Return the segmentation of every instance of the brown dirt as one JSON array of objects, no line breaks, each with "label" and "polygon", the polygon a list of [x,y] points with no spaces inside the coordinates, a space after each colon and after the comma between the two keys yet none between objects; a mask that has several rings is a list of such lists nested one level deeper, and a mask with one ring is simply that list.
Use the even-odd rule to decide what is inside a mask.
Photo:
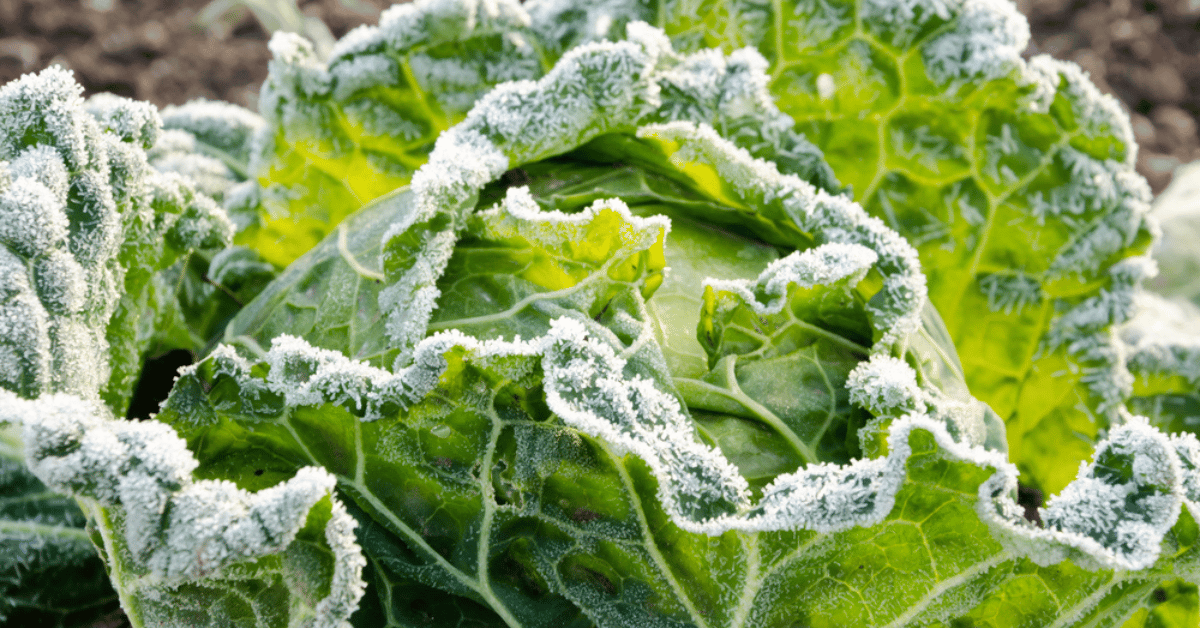
[{"label": "brown dirt", "polygon": [[[55,62],[71,67],[88,92],[109,91],[162,105],[179,104],[196,97],[217,98],[254,108],[269,58],[266,32],[248,12],[233,18],[231,23],[208,29],[196,25],[196,17],[210,0],[0,0],[0,84]],[[1175,167],[1200,158],[1197,117],[1200,112],[1200,0],[1111,0],[1103,3],[1086,0],[1018,0],[1018,7],[1029,17],[1034,35],[1029,53],[1044,52],[1079,63],[1105,92],[1115,94],[1132,114],[1133,127],[1141,148],[1137,167],[1157,192],[1166,186]],[[360,23],[374,23],[389,0],[356,0],[364,13],[347,8],[340,0],[309,0],[300,2],[304,13],[323,19],[337,38]]]},{"label": "brown dirt", "polygon": [[[265,46],[269,37],[253,16],[244,11],[211,29],[197,25],[197,17],[210,0],[0,0],[0,84],[57,62],[73,70],[87,92],[108,91],[162,105],[183,103],[197,97],[215,98],[254,108],[259,86],[265,78],[270,55]],[[369,11],[360,13],[347,8],[337,0],[312,0],[301,3],[302,12],[323,19],[337,38],[358,24],[377,22],[380,8],[391,4],[385,0],[358,0]]]}]

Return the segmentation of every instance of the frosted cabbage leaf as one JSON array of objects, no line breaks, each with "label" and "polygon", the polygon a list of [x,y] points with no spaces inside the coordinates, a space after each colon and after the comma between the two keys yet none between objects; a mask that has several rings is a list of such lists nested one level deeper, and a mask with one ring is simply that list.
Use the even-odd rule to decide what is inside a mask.
[{"label": "frosted cabbage leaf", "polygon": [[[1195,439],[1165,436],[1138,418],[1112,430],[1074,482],[1043,511],[1044,529],[1025,522],[1014,500],[1018,470],[1005,460],[1000,425],[987,408],[967,395],[952,345],[926,302],[915,249],[849,199],[819,189],[732,144],[701,119],[664,119],[657,82],[676,57],[660,34],[635,23],[629,41],[577,47],[540,81],[500,86],[443,136],[410,187],[378,200],[330,236],[235,321],[226,346],[184,374],[160,416],[186,438],[204,477],[228,478],[248,490],[269,486],[307,466],[331,471],[360,527],[370,589],[353,621],[368,625],[416,624],[670,626],[879,625],[959,621],[982,625],[1109,622],[1170,612],[1156,591],[1164,580],[1193,575]],[[755,379],[769,369],[795,369],[829,405],[808,409]],[[696,242],[746,254],[701,268],[712,280],[666,270],[689,267]],[[331,275],[342,277],[345,293],[293,304],[287,295]],[[374,296],[370,319],[348,323],[333,314]],[[391,224],[377,247],[369,240],[379,224]],[[674,299],[674,309],[655,305],[660,293]],[[811,431],[815,415],[833,429]]]},{"label": "frosted cabbage leaf", "polygon": [[[332,477],[317,469],[302,470],[276,487],[250,494],[229,484],[193,478],[196,463],[172,430],[162,424],[121,421],[144,355],[156,333],[154,276],[183,255],[229,246],[234,227],[219,206],[179,173],[155,171],[146,158],[163,124],[154,106],[104,94],[84,101],[69,72],[55,66],[37,75],[27,75],[0,88],[0,256],[4,300],[0,310],[0,425],[4,429],[3,532],[5,585],[0,612],[14,621],[77,625],[113,597],[96,579],[99,549],[126,614],[138,625],[195,625],[202,616],[216,625],[261,620],[273,625],[337,626],[352,612],[361,593],[361,553],[353,538],[353,522],[332,493]],[[50,583],[44,579],[70,573],[71,589]],[[13,467],[22,445],[28,473]],[[74,496],[81,510],[56,493]]]}]

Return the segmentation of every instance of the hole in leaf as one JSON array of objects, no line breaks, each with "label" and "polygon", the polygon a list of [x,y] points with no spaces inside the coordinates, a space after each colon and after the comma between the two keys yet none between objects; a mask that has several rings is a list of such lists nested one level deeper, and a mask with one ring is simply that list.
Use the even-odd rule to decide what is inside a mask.
[{"label": "hole in leaf", "polygon": [[512,187],[527,185],[531,182],[531,178],[526,170],[519,168],[507,170],[501,177],[507,186]]},{"label": "hole in leaf", "polygon": [[144,366],[125,417],[132,420],[144,420],[159,412],[161,403],[166,400],[172,388],[179,368],[194,363],[194,357],[190,351],[177,349],[147,361]]},{"label": "hole in leaf", "polygon": [[605,302],[602,308],[592,317],[594,321],[599,322],[603,322],[602,320],[604,316],[607,312],[611,304],[612,300],[610,300]]},{"label": "hole in leaf", "polygon": [[253,472],[255,476],[261,476],[265,473],[263,469],[257,469]]},{"label": "hole in leaf", "polygon": [[1039,489],[1021,484],[1019,484],[1018,491],[1018,504],[1024,508],[1024,518],[1029,521],[1043,528],[1043,523],[1041,519],[1039,509],[1043,504],[1043,493]]},{"label": "hole in leaf", "polygon": [[1168,597],[1167,593],[1162,587],[1155,589],[1152,595],[1155,601],[1159,603],[1163,603],[1167,601]]}]

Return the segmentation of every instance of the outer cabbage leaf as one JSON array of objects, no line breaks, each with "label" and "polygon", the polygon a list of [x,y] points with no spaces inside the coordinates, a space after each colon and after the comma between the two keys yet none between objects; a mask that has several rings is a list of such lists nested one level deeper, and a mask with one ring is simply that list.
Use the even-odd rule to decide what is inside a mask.
[{"label": "outer cabbage leaf", "polygon": [[[340,626],[353,610],[361,591],[361,555],[353,539],[353,521],[331,495],[333,478],[319,470],[299,470],[292,479],[251,495],[227,483],[193,481],[194,460],[165,425],[113,420],[114,411],[122,414],[148,342],[158,332],[145,318],[154,294],[150,278],[188,251],[226,246],[234,229],[222,210],[181,175],[153,171],[144,152],[160,129],[154,107],[111,96],[96,96],[85,104],[68,72],[54,68],[0,87],[0,159],[0,191],[0,259],[4,259],[3,347],[0,351],[0,423],[21,426],[30,470],[48,490],[75,496],[85,512],[45,495],[46,512],[19,510],[21,495],[5,501],[5,554],[19,578],[6,584],[6,605],[42,604],[48,622],[77,606],[81,615],[90,610],[44,578],[65,571],[79,580],[82,595],[100,567],[95,560],[82,560],[78,527],[85,513],[93,529],[86,540],[100,549],[125,610],[135,625],[294,626]],[[34,525],[73,525],[45,538],[26,533]],[[19,484],[29,476],[5,474]],[[98,591],[94,603],[110,598]]]},{"label": "outer cabbage leaf", "polygon": [[1131,388],[1111,328],[1129,318],[1133,289],[1146,273],[1121,261],[1145,253],[1152,238],[1145,217],[1150,190],[1133,169],[1136,148],[1127,118],[1113,98],[1101,95],[1076,66],[1042,56],[1026,61],[1019,56],[1028,39],[1028,25],[1009,2],[982,0],[949,3],[902,0],[762,3],[736,0],[677,0],[594,3],[546,0],[527,6],[534,19],[531,29],[549,40],[566,35],[568,41],[619,36],[615,25],[639,18],[664,28],[681,49],[756,47],[770,62],[771,89],[780,107],[823,152],[836,173],[868,211],[908,238],[919,249],[931,295],[958,349],[972,393],[993,407],[1007,421],[1011,451],[1027,482],[1052,495],[1068,482],[1102,430],[1114,421]]},{"label": "outer cabbage leaf", "polygon": [[[771,62],[772,86],[781,109],[792,115],[871,214],[881,218],[916,245],[929,280],[931,301],[937,306],[963,359],[966,378],[974,394],[994,408],[1008,422],[1010,453],[1029,481],[1052,495],[1069,481],[1100,430],[1112,421],[1130,386],[1109,331],[1127,316],[1132,271],[1121,260],[1146,252],[1151,236],[1145,220],[1149,189],[1133,169],[1136,147],[1125,115],[1111,97],[1102,96],[1076,67],[1042,56],[1025,63],[1019,56],[1029,36],[1025,21],[1009,3],[974,1],[955,5],[915,2],[804,5],[785,3],[762,30],[750,14],[720,35],[722,45],[754,43]],[[666,29],[686,42],[690,15],[682,4],[666,7]]]},{"label": "outer cabbage leaf", "polygon": [[197,463],[174,431],[161,423],[115,420],[102,405],[65,394],[44,395],[33,402],[0,390],[0,422],[22,426],[29,469],[52,490],[74,495],[91,522],[90,537],[102,554],[126,615],[134,626],[172,626],[343,627],[362,592],[361,570],[364,562],[353,535],[355,523],[332,493],[334,480],[325,470],[303,468],[274,485],[250,494],[228,482],[194,479]]},{"label": "outer cabbage leaf", "polygon": [[[70,74],[56,67],[35,76],[26,76],[0,88],[0,257],[4,303],[0,308],[0,387],[28,398],[63,390],[92,399],[103,393],[114,408],[124,412],[146,343],[140,318],[148,293],[147,278],[183,252],[227,243],[233,229],[212,200],[195,194],[187,181],[155,174],[146,163],[144,149],[154,142],[160,123],[152,106],[105,95],[84,103]],[[82,530],[84,517],[69,499],[55,495],[27,474],[7,468],[6,488],[14,492],[6,497],[4,555],[12,561],[6,565],[6,603],[21,620],[74,624],[101,610],[114,594],[98,575],[103,567]],[[58,585],[65,573],[79,583],[68,591]],[[7,450],[6,467],[17,465],[19,450]],[[29,533],[40,524],[45,534]]]},{"label": "outer cabbage leaf", "polygon": [[85,517],[71,498],[51,491],[26,468],[19,428],[0,426],[0,548],[0,621],[6,625],[63,627],[91,625],[98,619],[119,610],[117,596],[109,583],[105,569],[85,528]]},{"label": "outer cabbage leaf", "polygon": [[[310,248],[348,214],[373,199],[408,182],[417,168],[424,163],[438,134],[462,119],[478,98],[502,81],[538,78],[565,49],[529,28],[532,18],[516,0],[485,2],[474,0],[421,0],[385,10],[378,26],[361,26],[340,41],[327,61],[317,58],[305,40],[282,34],[272,44],[275,56],[264,92],[263,106],[269,125],[258,137],[251,169],[261,186],[255,197],[233,209],[257,212],[248,231],[238,239],[282,266]],[[760,115],[731,116],[715,125],[721,132],[759,156],[769,154],[785,169],[832,190],[838,186],[832,172],[811,144],[795,133],[786,118],[764,119]],[[694,109],[686,114],[668,107],[673,118],[711,119],[713,109],[730,105],[695,96],[695,86],[663,78],[664,93],[679,90],[688,95],[673,106]],[[743,86],[741,99],[752,114],[770,104],[764,93]],[[708,54],[685,60],[677,78],[685,78],[722,55]],[[756,55],[731,62],[762,64]],[[729,73],[735,81],[748,74]]]},{"label": "outer cabbage leaf", "polygon": [[286,268],[235,316],[225,329],[223,342],[243,348],[252,354],[263,355],[274,337],[284,334],[304,337],[315,346],[340,351],[356,359],[379,365],[394,359],[396,351],[390,352],[378,304],[378,294],[384,278],[379,259],[381,245],[379,235],[409,211],[412,196],[405,187],[376,199],[345,219],[333,234]]},{"label": "outer cabbage leaf", "polygon": [[[153,106],[105,95],[84,102],[70,73],[56,67],[37,75],[27,75],[0,88],[0,295],[0,390],[7,404],[11,391],[27,399],[62,390],[94,400],[102,393],[116,411],[125,410],[149,335],[142,322],[150,275],[191,249],[224,245],[233,233],[228,221],[212,200],[195,193],[188,181],[155,173],[146,162],[144,149],[154,143],[160,124]],[[99,612],[112,598],[111,590],[98,575],[103,566],[82,531],[84,517],[74,505],[15,468],[20,453],[15,447],[6,451],[4,537],[6,615],[9,609],[21,620],[73,624]],[[73,589],[59,587],[64,576],[78,582]],[[46,534],[30,534],[40,524]]]},{"label": "outer cabbage leaf", "polygon": [[[924,314],[924,285],[913,248],[845,197],[829,195],[689,121],[629,128],[661,102],[653,80],[656,61],[671,54],[660,35],[634,24],[630,41],[576,48],[539,82],[501,86],[441,138],[381,242],[380,316],[396,359],[373,366],[286,335],[250,360],[225,347],[186,372],[159,417],[179,430],[201,462],[197,473],[255,489],[317,464],[329,470],[362,522],[374,591],[354,622],[381,624],[759,626],[935,623],[1109,625],[1150,613],[1160,582],[1180,576],[1196,580],[1194,505],[1200,445],[1192,436],[1167,437],[1137,418],[1113,429],[1073,483],[1044,509],[1044,529],[1024,521],[1014,500],[1018,470],[988,443],[987,412],[962,412],[968,405],[926,373],[953,358]],[[749,308],[770,316],[778,302],[797,304],[800,321],[855,331],[867,350],[845,379],[846,398],[874,421],[875,447],[847,464],[812,460],[778,473],[757,493],[725,452],[696,428],[659,343],[671,344],[648,307],[662,268],[672,260],[671,239],[647,198],[587,200],[561,212],[543,206],[536,186],[495,184],[568,162],[620,155],[645,171],[672,172],[671,181],[698,202],[668,216],[726,216],[710,225],[751,224],[736,239],[786,234],[802,252],[747,282],[712,282],[711,323]],[[807,308],[806,290],[834,297],[834,323]],[[440,315],[490,339],[445,330],[428,335]],[[713,337],[713,364],[727,345]],[[519,330],[538,334],[532,339],[511,338]]]},{"label": "outer cabbage leaf", "polygon": [[0,88],[0,160],[0,232],[0,265],[4,265],[3,347],[0,351],[0,385],[29,398],[48,391],[65,391],[92,398],[100,390],[114,410],[123,411],[137,375],[146,334],[139,326],[150,276],[188,250],[221,246],[232,236],[230,223],[212,200],[196,193],[185,179],[155,173],[146,162],[144,148],[153,144],[160,123],[152,106],[110,96],[93,98],[86,113],[78,86],[67,72],[53,67],[39,75],[28,75]]},{"label": "outer cabbage leaf", "polygon": [[[155,333],[146,352],[149,358],[173,349],[184,349],[201,356],[212,348],[228,321],[275,276],[275,268],[251,250],[244,247],[231,247],[215,251],[194,251],[152,278],[147,306]],[[232,104],[196,99],[182,106],[169,106],[162,111],[164,130],[147,154],[150,163],[157,171],[178,173],[193,181],[199,191],[226,205],[236,228],[243,227],[253,221],[252,211],[257,198],[255,184],[247,180],[252,139],[265,125],[264,119],[252,112]]]},{"label": "outer cabbage leaf", "polygon": [[[369,236],[364,223],[337,228],[337,237],[328,238],[302,260],[292,265],[268,292],[232,323],[226,340],[255,338],[260,347],[269,346],[270,338],[283,331],[305,337],[318,346],[338,349],[351,356],[374,363],[387,351],[380,337],[370,331],[376,320],[376,294],[386,286],[375,281],[377,272],[386,271],[376,240]],[[639,80],[638,88],[657,100],[652,104],[639,94],[630,101],[629,118],[621,124],[631,128],[636,121],[667,120],[682,117],[711,124],[745,140],[742,144],[756,153],[775,155],[792,170],[825,189],[837,189],[836,181],[816,150],[801,137],[788,131],[791,124],[771,103],[765,91],[766,77],[761,74],[762,60],[750,50],[727,56],[711,51],[683,57],[665,50]],[[436,247],[444,258],[450,250],[444,228],[437,247],[420,209],[411,206],[411,193],[397,192],[383,197],[356,218],[384,228],[384,220],[404,225],[415,237],[402,245],[402,239],[394,239],[388,257],[400,265],[426,260],[409,269],[412,279],[431,289],[439,289],[433,276],[421,275]],[[432,300],[413,299],[410,286],[390,291],[408,304],[431,308]],[[503,196],[503,184],[484,190],[479,205],[484,208]],[[708,201],[666,180],[662,195],[689,194],[692,201]],[[393,315],[389,333],[399,333],[400,320]],[[419,325],[407,344],[411,345],[426,331]],[[764,135],[751,139],[745,130],[760,129]],[[515,170],[507,180],[509,184],[525,174]],[[597,82],[606,69],[598,67],[593,69]],[[582,131],[593,133],[599,129],[570,129],[572,136]],[[488,158],[497,165],[506,160],[493,156]],[[614,94],[628,89],[613,87]],[[568,138],[557,142],[568,147]],[[575,97],[564,91],[563,98]]]},{"label": "outer cabbage leaf", "polygon": [[[1140,265],[1120,262],[1145,250],[1151,235],[1143,220],[1149,191],[1132,169],[1134,147],[1126,120],[1111,99],[1102,97],[1075,67],[1042,57],[1026,62],[1019,58],[1028,27],[1007,4],[976,1],[953,5],[905,3],[770,5],[759,2],[567,2],[548,0],[520,6],[499,3],[488,12],[474,3],[399,8],[378,28],[368,27],[341,42],[330,64],[370,85],[404,83],[403,71],[371,57],[412,38],[399,24],[437,23],[436,33],[458,33],[449,15],[457,14],[463,25],[503,18],[505,37],[530,47],[516,57],[554,59],[579,42],[622,37],[625,25],[640,18],[663,27],[684,50],[754,45],[769,59],[770,88],[796,125],[716,126],[728,138],[794,173],[813,164],[789,164],[788,150],[773,146],[778,135],[811,137],[867,209],[914,242],[931,277],[932,297],[961,353],[970,357],[963,368],[974,392],[1007,419],[1014,456],[1029,482],[1052,494],[1066,484],[1102,429],[1114,420],[1131,387],[1110,330],[1128,317],[1132,288],[1145,275]],[[481,90],[437,86],[429,92],[462,103],[458,116]],[[390,100],[365,89],[359,103],[374,116],[388,109]],[[383,185],[357,201],[319,204],[352,207],[408,179],[373,177]],[[307,85],[332,85],[343,79],[321,78],[319,63],[310,58]],[[365,153],[370,142],[352,133],[340,155]],[[535,63],[511,63],[531,78],[543,70]],[[468,55],[446,62],[471,67]],[[337,185],[304,186],[307,190],[337,189]],[[817,185],[836,188],[832,176]],[[353,160],[339,156],[338,169]],[[296,216],[295,208],[275,213]]]},{"label": "outer cabbage leaf", "polygon": [[528,19],[516,1],[482,2],[475,0],[424,0],[392,7],[382,14],[379,27],[359,27],[339,41],[327,63],[317,57],[310,43],[295,34],[276,33],[270,45],[274,57],[259,105],[268,124],[256,139],[249,170],[261,187],[251,208],[253,220],[237,241],[258,251],[270,261],[282,267],[313,247],[347,215],[371,200],[407,183],[426,157],[439,133],[462,118],[475,99],[500,82],[538,76],[545,70],[534,48],[515,34]]},{"label": "outer cabbage leaf", "polygon": [[[730,532],[714,537],[684,531],[661,505],[661,484],[650,466],[570,420],[572,398],[557,393],[571,370],[554,362],[590,356],[578,333],[604,338],[604,327],[569,318],[540,343],[482,343],[453,334],[436,336],[419,347],[413,367],[394,375],[290,339],[280,340],[257,366],[220,352],[187,375],[161,415],[179,427],[204,463],[198,473],[231,479],[250,487],[289,475],[298,466],[320,464],[337,473],[342,493],[359,506],[373,590],[354,624],[400,626],[464,622],[500,626],[598,625],[791,626],[800,617],[812,625],[904,625],[962,616],[986,626],[1111,623],[1153,607],[1154,591],[1181,558],[1161,558],[1155,569],[1127,572],[1088,572],[1065,562],[1046,568],[1018,558],[996,540],[976,511],[993,489],[984,485],[998,469],[954,456],[954,442],[934,423],[893,430],[889,446],[907,461],[895,508],[878,524],[824,533],[805,531]],[[1196,532],[1182,523],[1167,537],[1181,556],[1192,550],[1174,538]],[[1132,470],[1140,454],[1106,459],[1116,470]],[[645,381],[632,377],[622,385],[635,391]],[[589,349],[612,358],[617,347],[607,352],[594,343]],[[1122,446],[1137,439],[1116,435]]]},{"label": "outer cabbage leaf", "polygon": [[[739,211],[737,221],[747,224],[758,202],[742,203],[706,195],[700,181],[722,181],[728,173],[706,171],[700,163],[689,164],[683,177],[653,143],[641,144],[619,136],[603,136],[578,150],[551,160],[522,166],[513,176],[528,184],[533,196],[546,210],[577,211],[595,200],[616,196],[627,202],[635,213],[645,216],[660,214],[670,217],[673,228],[664,247],[670,270],[647,304],[648,315],[676,386],[686,399],[697,421],[706,422],[711,435],[726,440],[725,453],[740,445],[749,463],[768,468],[770,459],[796,467],[801,461],[830,460],[845,462],[856,455],[816,456],[803,444],[787,428],[769,438],[752,418],[759,418],[779,428],[778,408],[790,412],[804,406],[817,413],[836,405],[831,415],[862,414],[849,406],[845,387],[847,372],[868,356],[874,334],[862,312],[862,301],[877,289],[877,277],[854,290],[837,289],[838,297],[820,297],[825,287],[809,287],[785,298],[798,300],[788,312],[764,313],[783,302],[772,296],[773,305],[741,303],[716,308],[716,296],[707,297],[703,286],[711,276],[726,278],[718,283],[739,294],[757,293],[762,287],[735,287],[745,280],[759,280],[758,274],[773,263],[773,289],[781,292],[794,272],[811,278],[816,258],[809,254],[779,262],[780,250],[746,231],[739,233],[723,230],[739,226],[727,216]],[[934,310],[926,308],[920,328],[909,340],[913,350],[908,354],[926,382],[946,395],[966,402],[962,410],[975,416],[966,421],[984,429],[974,440],[1004,450],[1003,426],[993,419],[978,423],[981,413],[992,414],[968,396],[955,353]],[[729,370],[738,371],[737,359],[705,345],[719,343],[726,323],[712,324],[719,308],[730,317],[736,309],[752,337],[774,328],[776,341],[748,341],[743,334],[735,345],[756,347],[742,364],[756,394],[746,395]],[[771,222],[766,211],[756,216],[759,229],[780,246],[810,247],[813,240],[796,233],[790,217]],[[848,268],[869,267],[875,259],[869,252],[840,251],[828,260],[845,258]],[[833,370],[825,369],[809,340],[831,343],[822,354]],[[858,435],[839,419],[829,425],[852,442]],[[793,388],[777,386],[779,376],[797,385]],[[659,164],[658,168],[630,165],[640,160]],[[705,410],[727,410],[734,415],[706,414]],[[793,318],[805,311],[813,315],[804,321]],[[619,155],[616,146],[635,152]],[[709,370],[724,356],[719,369]],[[851,311],[838,310],[835,301]],[[484,189],[485,199],[494,192]]]}]

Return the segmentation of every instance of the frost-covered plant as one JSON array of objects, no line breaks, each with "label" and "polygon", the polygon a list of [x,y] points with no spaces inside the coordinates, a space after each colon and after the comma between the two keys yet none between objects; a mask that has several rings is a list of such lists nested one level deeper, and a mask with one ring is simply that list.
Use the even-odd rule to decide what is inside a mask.
[{"label": "frost-covered plant", "polygon": [[[864,207],[914,243],[929,279],[930,295],[964,360],[964,372],[972,393],[992,406],[1007,423],[1012,458],[1022,470],[1023,482],[1052,495],[1070,480],[1131,393],[1131,380],[1113,331],[1131,312],[1134,288],[1148,272],[1141,260],[1152,238],[1146,219],[1150,190],[1133,169],[1135,149],[1128,121],[1113,98],[1101,95],[1076,66],[1044,56],[1023,60],[1029,27],[1007,0],[812,2],[534,0],[530,2],[419,2],[386,11],[378,27],[362,27],[341,40],[324,64],[297,38],[276,38],[274,68],[264,91],[268,124],[251,169],[262,186],[257,222],[239,240],[280,264],[290,261],[352,210],[409,179],[440,132],[464,115],[476,98],[501,80],[539,77],[565,51],[583,42],[623,38],[626,24],[639,19],[663,29],[681,51],[752,46],[761,54],[769,92],[792,124],[718,126],[724,136],[784,170],[804,174],[833,166],[817,184],[833,192],[838,178]],[[791,155],[779,142],[798,133],[820,149],[825,159],[812,162],[810,150]]]},{"label": "frost-covered plant", "polygon": [[1164,431],[1200,433],[1200,323],[1200,308],[1188,301],[1168,299],[1148,293],[1141,293],[1135,302],[1135,316],[1121,328],[1122,339],[1127,345],[1127,363],[1134,380],[1130,409],[1149,418]]},{"label": "frost-covered plant", "polygon": [[768,58],[772,93],[800,130],[818,145],[841,180],[851,186],[858,201],[915,245],[929,280],[930,299],[938,309],[961,356],[970,391],[1006,419],[1011,459],[1020,467],[1025,481],[1053,495],[1072,479],[1106,425],[1120,423],[1119,408],[1131,389],[1111,327],[1128,318],[1132,291],[1145,270],[1139,255],[1148,249],[1151,231],[1145,220],[1150,191],[1133,169],[1136,148],[1126,117],[1113,98],[1101,95],[1077,67],[1042,55],[1026,61],[1019,55],[1028,42],[1028,26],[1009,1],[981,0],[945,3],[906,0],[899,2],[784,2],[778,15],[744,7],[731,10],[737,18],[702,24],[691,2],[663,2],[662,26],[683,45],[754,45]]},{"label": "frost-covered plant", "polygon": [[[199,352],[218,334],[223,343],[184,371],[153,422],[125,422],[88,394],[0,390],[0,418],[22,429],[29,469],[48,485],[80,500],[128,616],[138,626],[895,626],[1195,625],[1200,441],[1160,411],[1161,384],[1195,372],[1194,360],[1154,340],[1136,312],[1158,311],[1134,290],[1151,268],[1144,184],[1132,173],[1127,124],[1075,69],[1047,60],[1021,61],[1021,18],[996,3],[596,3],[427,0],[390,9],[378,25],[352,32],[324,62],[299,37],[277,35],[261,126],[246,111],[166,113],[183,130],[151,151],[154,166],[193,175],[223,200],[239,229],[231,267],[280,272],[223,327],[210,316],[176,317]],[[1054,494],[1041,510],[1017,506],[1018,476]]]},{"label": "frost-covered plant", "polygon": [[[187,499],[231,502],[223,508],[211,509],[201,527],[214,527],[222,513],[251,533],[247,518],[269,532],[272,543],[287,545],[306,522],[311,505],[322,499],[328,511],[330,483],[313,470],[306,493],[281,488],[273,494],[241,499],[228,483],[190,481],[188,459],[178,456],[183,443],[162,425],[118,422],[105,417],[124,414],[158,318],[154,276],[181,257],[197,251],[228,248],[234,228],[219,206],[178,173],[160,173],[147,162],[146,149],[156,144],[162,123],[155,107],[106,94],[83,101],[80,88],[68,72],[54,66],[38,75],[28,75],[0,88],[0,261],[3,301],[0,305],[0,410],[4,447],[2,452],[4,588],[0,614],[7,622],[76,624],[89,621],[113,596],[97,577],[95,548],[101,549],[127,611],[135,613],[130,595],[138,586],[122,577],[127,564],[173,553],[206,561],[205,573],[217,573],[230,560],[217,544],[202,552],[155,533],[171,504]],[[149,569],[162,586],[181,586],[180,569],[156,563]],[[80,509],[45,487],[75,494],[98,532],[85,533]],[[47,453],[71,459],[70,470],[37,461]],[[334,501],[330,525],[351,526]],[[113,516],[131,544],[109,535]],[[74,573],[78,586],[53,581],[64,572]],[[188,540],[208,544],[208,533],[192,535],[179,528]],[[22,439],[32,474],[24,471],[20,452]],[[229,550],[238,558],[255,555],[235,545]],[[320,515],[308,526],[321,529]],[[250,538],[258,549],[263,554],[261,539]]]},{"label": "frost-covered plant", "polygon": [[49,392],[66,392],[89,398],[101,393],[116,412],[123,412],[140,367],[144,331],[139,324],[150,276],[190,250],[227,247],[234,228],[213,200],[196,192],[190,180],[156,172],[147,162],[144,150],[155,142],[161,124],[153,106],[105,94],[83,103],[81,89],[66,71],[53,67],[39,75],[22,77],[0,89],[0,234],[6,298],[0,318],[4,333],[0,350],[0,384],[26,398]]}]

